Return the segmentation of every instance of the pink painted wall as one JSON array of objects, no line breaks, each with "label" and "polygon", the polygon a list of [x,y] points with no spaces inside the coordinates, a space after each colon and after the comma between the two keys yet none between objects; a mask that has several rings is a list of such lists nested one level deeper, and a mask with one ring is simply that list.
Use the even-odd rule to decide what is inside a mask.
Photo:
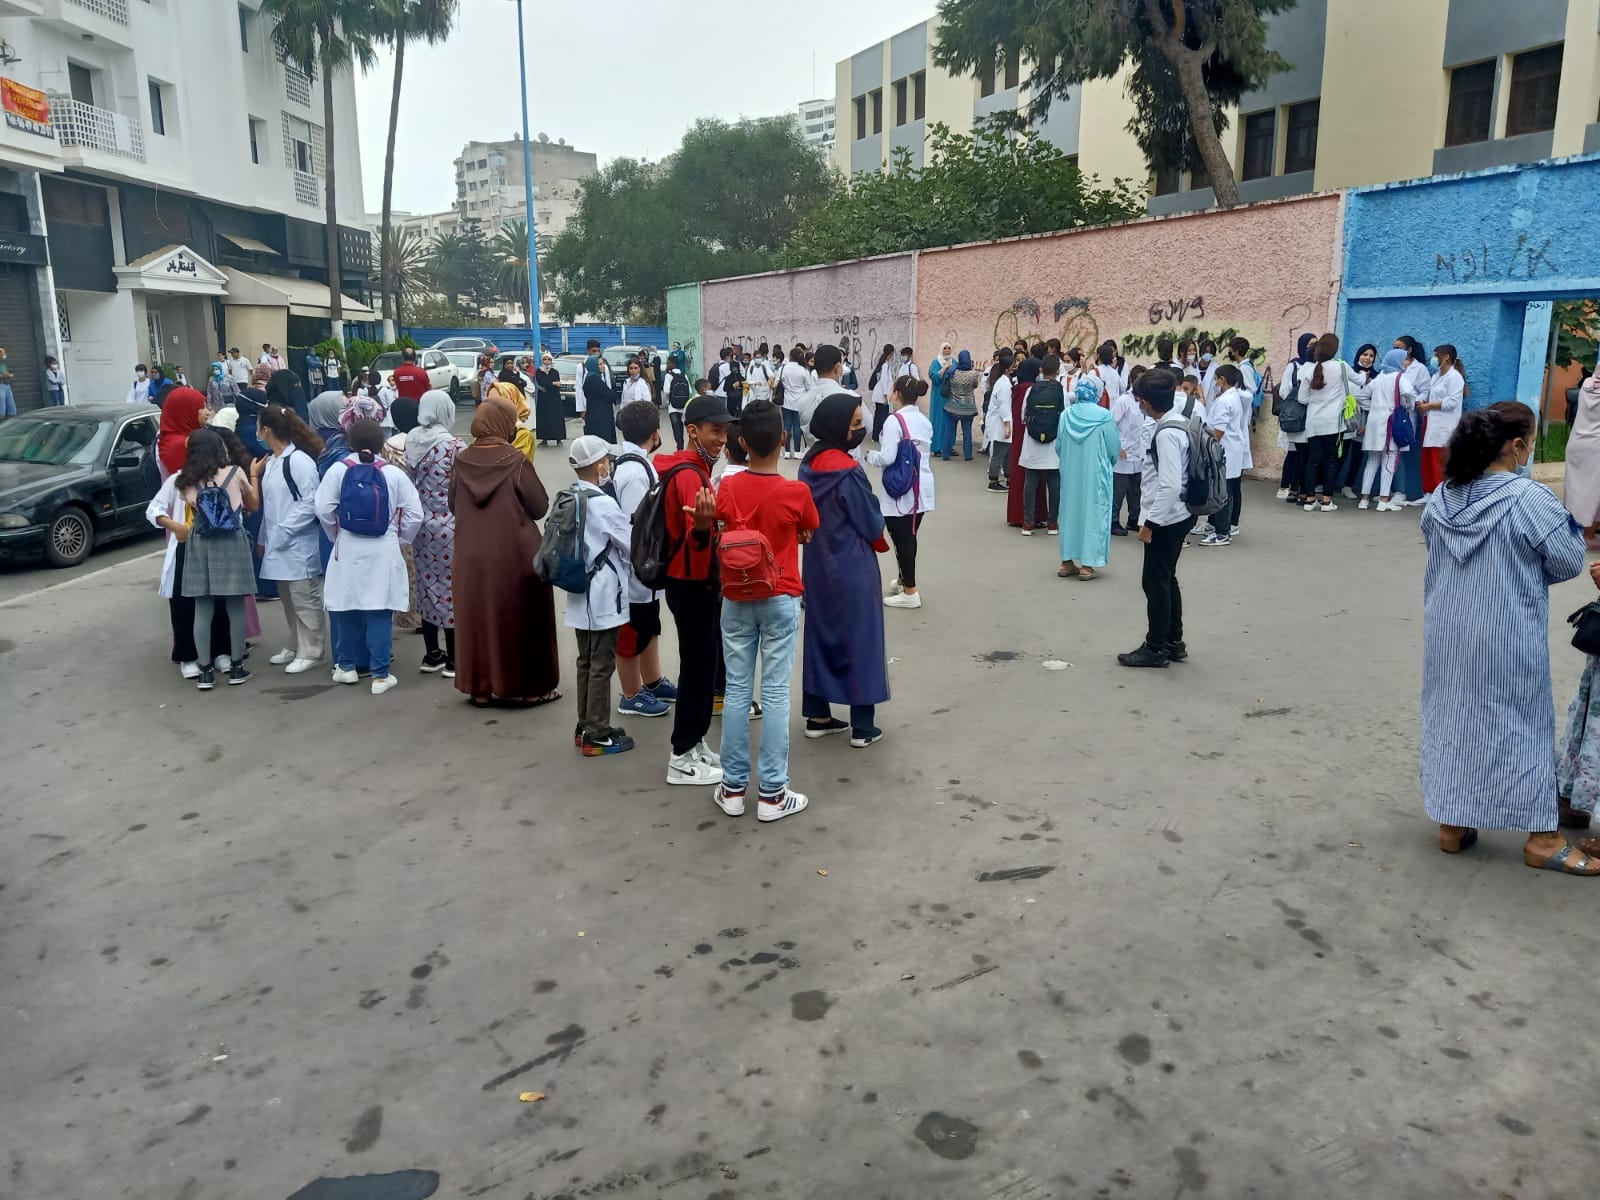
[{"label": "pink painted wall", "polygon": [[890,341],[897,347],[907,344],[911,335],[915,280],[915,259],[912,253],[888,257],[703,284],[701,301],[702,358],[707,367],[715,362],[722,346],[738,343],[750,350],[763,341],[791,348],[797,340],[813,346],[823,342],[846,345],[852,365],[870,367],[877,348]]}]

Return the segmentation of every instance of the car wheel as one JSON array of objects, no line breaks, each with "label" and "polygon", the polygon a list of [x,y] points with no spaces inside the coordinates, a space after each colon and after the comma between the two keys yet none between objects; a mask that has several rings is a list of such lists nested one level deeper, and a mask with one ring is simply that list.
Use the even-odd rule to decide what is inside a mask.
[{"label": "car wheel", "polygon": [[448,393],[453,402],[459,402],[460,382],[458,376],[452,376],[449,384]]},{"label": "car wheel", "polygon": [[45,556],[50,565],[60,568],[72,567],[82,562],[92,551],[95,537],[93,524],[88,514],[79,508],[69,506],[59,511],[48,525],[45,544]]}]

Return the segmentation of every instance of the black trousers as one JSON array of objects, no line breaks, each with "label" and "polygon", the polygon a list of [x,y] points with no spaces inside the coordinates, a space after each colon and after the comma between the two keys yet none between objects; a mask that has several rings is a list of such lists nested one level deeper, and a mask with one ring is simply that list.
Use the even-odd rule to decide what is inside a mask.
[{"label": "black trousers", "polygon": [[895,550],[901,585],[908,589],[916,587],[917,528],[920,523],[920,515],[885,516],[885,524]]},{"label": "black trousers", "polygon": [[669,413],[673,435],[676,443],[677,450],[682,451],[685,447],[684,409],[670,409]]},{"label": "black trousers", "polygon": [[1303,492],[1303,481],[1307,455],[1305,446],[1291,446],[1286,453],[1280,480],[1280,488],[1287,488],[1293,496]]},{"label": "black trousers", "polygon": [[[1113,476],[1114,487],[1112,521],[1113,526],[1131,530],[1138,529],[1142,483],[1142,475],[1138,473],[1118,473]],[[1124,509],[1125,504],[1127,520],[1119,522],[1119,517]]]},{"label": "black trousers", "polygon": [[1210,518],[1210,528],[1220,534],[1225,535],[1239,525],[1239,514],[1242,503],[1241,478],[1235,477],[1227,480],[1228,502]]},{"label": "black trousers", "polygon": [[1338,454],[1340,433],[1310,437],[1306,447],[1305,476],[1303,486],[1305,494],[1332,494],[1337,491]]},{"label": "black trousers", "polygon": [[[181,595],[186,545],[180,541],[176,550],[174,577],[174,590],[177,594],[169,599],[169,613],[173,640],[172,661],[180,663],[198,662],[202,657],[195,644],[194,629],[195,600]],[[214,611],[211,623],[208,651],[204,661],[214,661],[216,657],[231,654],[230,625],[226,606],[218,605]]]},{"label": "black trousers", "polygon": [[709,731],[713,713],[713,691],[721,657],[720,597],[716,581],[687,581],[668,578],[665,589],[666,603],[673,616],[678,638],[680,661],[677,702],[674,708],[672,746],[674,755],[684,754],[705,739]]},{"label": "black trousers", "polygon": [[872,427],[872,439],[876,442],[881,442],[881,433],[889,414],[889,404],[879,403],[874,405],[874,411]]},{"label": "black trousers", "polygon": [[1178,560],[1186,537],[1194,529],[1197,519],[1192,515],[1185,520],[1169,525],[1151,524],[1152,538],[1144,547],[1142,585],[1147,601],[1148,628],[1146,646],[1161,651],[1169,644],[1183,641],[1183,620],[1181,591],[1176,574]]}]

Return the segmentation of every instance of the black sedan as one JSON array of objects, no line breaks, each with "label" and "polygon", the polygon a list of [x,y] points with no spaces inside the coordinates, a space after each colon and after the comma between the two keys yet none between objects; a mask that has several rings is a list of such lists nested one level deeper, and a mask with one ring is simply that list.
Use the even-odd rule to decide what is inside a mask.
[{"label": "black sedan", "polygon": [[162,483],[155,449],[161,411],[151,405],[104,404],[52,407],[0,421],[0,562],[42,555],[54,567],[71,567],[86,559],[96,545],[151,530],[144,512]]}]

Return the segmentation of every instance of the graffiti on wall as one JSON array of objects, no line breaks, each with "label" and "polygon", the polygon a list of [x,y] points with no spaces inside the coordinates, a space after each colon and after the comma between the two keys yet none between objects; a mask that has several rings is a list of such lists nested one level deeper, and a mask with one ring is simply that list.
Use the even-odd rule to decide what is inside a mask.
[{"label": "graffiti on wall", "polygon": [[1558,274],[1559,269],[1549,256],[1551,239],[1547,237],[1536,243],[1533,235],[1521,231],[1517,236],[1514,244],[1508,243],[1493,248],[1486,242],[1447,253],[1436,252],[1432,285],[1482,283],[1521,279],[1531,281],[1539,277],[1541,271],[1551,275]]},{"label": "graffiti on wall", "polygon": [[1183,298],[1152,301],[1148,307],[1148,318],[1150,325],[1155,326],[1167,322],[1180,322],[1192,317],[1202,319],[1206,317],[1204,296],[1198,294],[1190,298]]},{"label": "graffiti on wall", "polygon": [[1059,338],[1064,348],[1078,347],[1088,352],[1100,343],[1098,323],[1090,310],[1091,299],[1084,297],[1066,297],[1055,300],[1050,307],[1051,319],[1047,321],[1044,308],[1034,299],[1020,298],[997,314],[994,329],[994,343],[996,347],[1009,346],[1019,339],[1032,343],[1046,341],[1053,336]]},{"label": "graffiti on wall", "polygon": [[721,340],[721,348],[739,347],[742,351],[754,353],[760,345],[785,346],[786,351],[800,341],[812,348],[825,343],[838,345],[843,352],[846,364],[852,369],[859,371],[864,360],[869,363],[875,361],[879,343],[879,332],[875,317],[836,317],[832,322],[830,331],[816,335],[816,340],[810,341],[800,336],[792,341],[783,333],[764,333],[750,332],[726,335]]}]

